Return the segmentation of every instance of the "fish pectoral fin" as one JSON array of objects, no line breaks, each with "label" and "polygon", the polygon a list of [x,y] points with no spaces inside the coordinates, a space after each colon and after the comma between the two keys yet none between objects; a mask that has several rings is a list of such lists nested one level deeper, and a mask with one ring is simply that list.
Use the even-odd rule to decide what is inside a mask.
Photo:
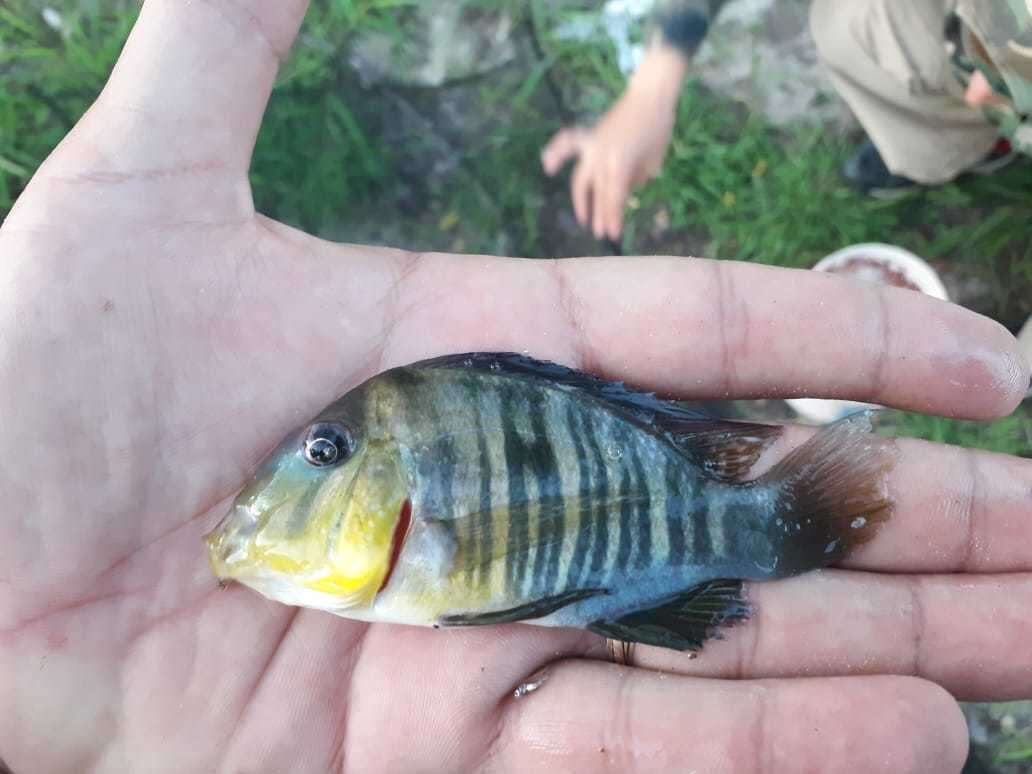
[{"label": "fish pectoral fin", "polygon": [[699,651],[707,639],[720,639],[719,627],[731,625],[748,617],[749,611],[741,581],[721,579],[700,584],[663,600],[659,604],[624,615],[614,620],[597,620],[587,627],[590,631],[608,638],[684,651]]},{"label": "fish pectoral fin", "polygon": [[767,425],[727,420],[714,419],[710,420],[657,420],[657,425],[665,432],[676,447],[698,465],[711,477],[726,482],[735,482],[744,479],[763,451],[780,436],[783,428],[773,425]]},{"label": "fish pectoral fin", "polygon": [[470,613],[442,616],[438,625],[448,627],[490,625],[516,622],[544,617],[564,607],[594,596],[609,593],[603,588],[590,588],[570,591],[554,596],[541,599],[508,609],[481,613]]}]

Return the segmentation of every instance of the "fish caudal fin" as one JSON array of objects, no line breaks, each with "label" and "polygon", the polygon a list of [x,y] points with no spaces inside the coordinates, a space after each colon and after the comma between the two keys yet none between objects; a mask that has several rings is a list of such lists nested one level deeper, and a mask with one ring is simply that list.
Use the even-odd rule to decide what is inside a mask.
[{"label": "fish caudal fin", "polygon": [[773,576],[788,576],[827,566],[841,560],[855,547],[872,539],[878,526],[890,517],[891,503],[886,490],[885,478],[894,461],[894,447],[890,441],[873,435],[869,412],[861,412],[829,425],[767,472],[758,482],[771,487],[777,494],[777,508],[770,530],[776,565]]}]

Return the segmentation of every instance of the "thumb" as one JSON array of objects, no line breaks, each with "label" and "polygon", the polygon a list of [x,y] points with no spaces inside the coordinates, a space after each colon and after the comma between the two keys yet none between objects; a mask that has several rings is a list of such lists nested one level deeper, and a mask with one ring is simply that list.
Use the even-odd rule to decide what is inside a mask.
[{"label": "thumb", "polygon": [[579,155],[587,138],[588,133],[585,129],[578,127],[566,127],[556,133],[542,151],[542,163],[545,173],[550,176],[556,174],[563,165],[572,158]]},{"label": "thumb", "polygon": [[308,0],[147,0],[100,98],[90,111],[94,130],[89,134],[89,146],[119,169],[150,169],[162,172],[215,165],[246,173],[258,130],[281,60],[287,55],[306,10]]}]

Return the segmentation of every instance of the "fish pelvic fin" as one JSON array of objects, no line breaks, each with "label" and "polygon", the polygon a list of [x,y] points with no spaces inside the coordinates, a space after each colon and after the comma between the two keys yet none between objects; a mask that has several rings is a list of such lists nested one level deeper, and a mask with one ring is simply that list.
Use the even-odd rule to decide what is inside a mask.
[{"label": "fish pelvic fin", "polygon": [[545,617],[562,608],[598,595],[606,595],[608,591],[602,588],[589,588],[572,590],[552,597],[547,597],[508,609],[484,612],[445,615],[439,621],[439,626],[450,627],[492,625],[532,620]]},{"label": "fish pelvic fin", "polygon": [[641,609],[611,620],[602,619],[587,625],[590,631],[610,639],[655,646],[682,651],[699,652],[707,639],[721,639],[720,629],[746,619],[750,610],[744,597],[742,581],[732,579],[718,579],[699,584]]},{"label": "fish pelvic fin", "polygon": [[879,526],[891,517],[892,502],[887,492],[885,478],[895,461],[895,448],[890,439],[879,438],[871,433],[871,411],[863,411],[826,426],[806,443],[792,452],[758,480],[756,484],[769,486],[776,494],[777,504],[770,528],[771,543],[775,560],[774,578],[793,575],[830,565],[844,558],[851,550],[873,538]]}]

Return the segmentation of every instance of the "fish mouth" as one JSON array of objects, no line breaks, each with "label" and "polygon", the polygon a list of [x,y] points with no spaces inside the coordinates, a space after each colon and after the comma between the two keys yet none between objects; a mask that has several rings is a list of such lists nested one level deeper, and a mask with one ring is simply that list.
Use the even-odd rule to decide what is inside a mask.
[{"label": "fish mouth", "polygon": [[239,574],[233,569],[248,558],[250,541],[257,527],[257,520],[247,508],[240,505],[234,505],[228,509],[213,529],[202,536],[208,550],[209,565],[220,583]]},{"label": "fish mouth", "polygon": [[233,558],[233,553],[240,550],[227,539],[227,533],[218,527],[204,535],[203,539],[208,548],[208,561],[211,570],[221,586],[223,586],[236,575],[230,568]]}]

